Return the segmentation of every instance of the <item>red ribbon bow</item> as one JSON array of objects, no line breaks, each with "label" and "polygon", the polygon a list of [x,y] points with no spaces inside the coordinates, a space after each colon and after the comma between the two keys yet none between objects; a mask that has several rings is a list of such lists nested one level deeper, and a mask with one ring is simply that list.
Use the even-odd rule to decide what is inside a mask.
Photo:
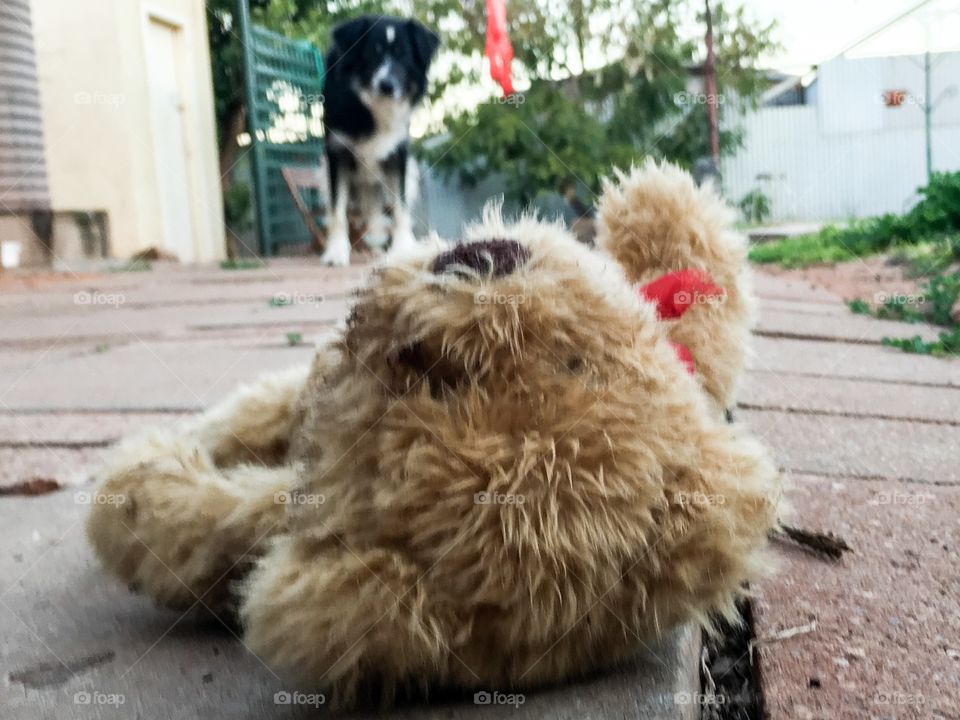
[{"label": "red ribbon bow", "polygon": [[[706,272],[694,269],[688,269],[668,273],[638,288],[641,297],[655,305],[659,320],[671,320],[678,319],[693,306],[717,299],[725,296],[725,290],[715,284]],[[680,360],[692,375],[694,371],[694,361],[689,349],[679,343],[672,343]]]}]

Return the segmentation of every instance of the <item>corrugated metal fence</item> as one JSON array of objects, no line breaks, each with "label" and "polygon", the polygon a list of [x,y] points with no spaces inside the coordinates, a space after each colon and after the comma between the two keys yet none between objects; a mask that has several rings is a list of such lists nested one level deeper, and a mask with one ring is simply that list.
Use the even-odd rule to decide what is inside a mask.
[{"label": "corrugated metal fence", "polygon": [[[745,147],[735,156],[723,161],[724,192],[735,203],[752,189],[760,189],[770,198],[773,220],[799,219],[838,220],[906,210],[917,200],[916,189],[926,183],[922,61],[917,57],[854,59],[839,58],[821,66],[811,105],[768,107],[737,121],[745,132]],[[936,56],[932,97],[943,100],[933,116],[932,149],[934,170],[960,171],[960,97],[950,94],[949,88],[960,80],[960,52]],[[905,91],[904,102],[896,108],[884,103],[884,92]]]}]

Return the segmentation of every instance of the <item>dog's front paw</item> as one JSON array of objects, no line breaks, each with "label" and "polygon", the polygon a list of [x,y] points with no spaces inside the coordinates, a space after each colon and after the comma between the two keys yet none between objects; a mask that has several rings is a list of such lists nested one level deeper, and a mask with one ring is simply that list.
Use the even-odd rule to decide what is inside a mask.
[{"label": "dog's front paw", "polygon": [[350,262],[350,246],[349,239],[344,236],[335,236],[330,238],[326,249],[320,258],[321,264],[329,266],[348,266]]},{"label": "dog's front paw", "polygon": [[390,249],[390,253],[403,252],[416,246],[417,242],[413,234],[410,230],[397,230],[393,235]]},{"label": "dog's front paw", "polygon": [[390,219],[382,214],[369,221],[364,237],[364,242],[371,248],[383,248],[387,246],[390,238]]}]

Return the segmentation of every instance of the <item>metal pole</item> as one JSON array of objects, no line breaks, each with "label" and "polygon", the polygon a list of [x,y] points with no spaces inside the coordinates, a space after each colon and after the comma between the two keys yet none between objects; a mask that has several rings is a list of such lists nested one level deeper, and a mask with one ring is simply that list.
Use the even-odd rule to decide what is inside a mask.
[{"label": "metal pole", "polygon": [[267,192],[262,143],[258,138],[256,76],[255,58],[253,47],[248,0],[237,0],[239,37],[241,42],[244,67],[244,80],[247,109],[246,122],[251,144],[251,172],[253,187],[258,245],[261,255],[268,256],[272,254],[272,248],[269,243],[269,237],[267,221]]},{"label": "metal pole", "polygon": [[712,17],[709,0],[705,0],[706,18],[707,29],[705,38],[707,55],[704,67],[706,96],[710,139],[710,150],[712,159],[716,168],[719,168],[720,156],[718,113],[718,104]]},{"label": "metal pole", "polygon": [[931,55],[929,47],[925,53],[924,64],[925,86],[925,93],[923,105],[925,120],[926,167],[928,184],[932,177],[932,128],[933,100],[931,96],[932,88],[932,80]]}]

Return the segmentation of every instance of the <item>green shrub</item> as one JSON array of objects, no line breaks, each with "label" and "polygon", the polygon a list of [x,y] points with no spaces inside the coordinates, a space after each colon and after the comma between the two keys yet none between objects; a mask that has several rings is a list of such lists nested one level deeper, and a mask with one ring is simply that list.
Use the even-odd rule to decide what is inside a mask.
[{"label": "green shrub", "polygon": [[946,326],[954,325],[954,321],[951,317],[951,311],[960,296],[960,272],[956,272],[950,275],[939,275],[932,278],[921,288],[929,308],[929,318],[933,323]]},{"label": "green shrub", "polygon": [[220,262],[220,268],[227,271],[244,270],[256,270],[267,266],[264,261],[254,258],[237,258],[224,260]]},{"label": "green shrub", "polygon": [[873,310],[869,303],[861,299],[857,298],[858,299],[849,300],[845,301],[849,308],[854,314],[867,315],[873,315]]},{"label": "green shrub", "polygon": [[846,247],[833,241],[828,233],[822,232],[817,234],[798,236],[756,245],[750,249],[749,257],[751,261],[762,264],[777,263],[789,268],[800,267],[823,262],[831,263],[848,261],[858,257]]},{"label": "green shrub", "polygon": [[877,317],[910,321],[925,321],[945,326],[949,329],[940,333],[936,341],[925,341],[919,336],[908,338],[884,338],[883,343],[910,353],[937,355],[960,354],[960,327],[951,316],[951,310],[960,298],[960,271],[949,274],[943,274],[932,277],[920,288],[924,301],[920,310],[890,301],[877,311]]},{"label": "green shrub", "polygon": [[812,235],[802,236],[756,246],[750,251],[750,260],[760,263],[779,262],[791,268],[820,262],[837,262],[882,252],[901,245],[911,245],[946,236],[954,258],[960,258],[960,172],[948,173],[935,173],[927,186],[919,189],[920,201],[905,215],[888,214],[854,221],[842,229],[831,225]]},{"label": "green shrub", "polygon": [[895,347],[909,353],[939,356],[960,354],[960,326],[956,326],[953,330],[940,333],[937,341],[924,341],[919,335],[911,338],[883,338],[883,345]]},{"label": "green shrub", "polygon": [[755,188],[749,192],[739,201],[738,206],[747,222],[755,223],[759,224],[765,222],[770,215],[771,211],[771,204],[770,199],[760,188]]}]

